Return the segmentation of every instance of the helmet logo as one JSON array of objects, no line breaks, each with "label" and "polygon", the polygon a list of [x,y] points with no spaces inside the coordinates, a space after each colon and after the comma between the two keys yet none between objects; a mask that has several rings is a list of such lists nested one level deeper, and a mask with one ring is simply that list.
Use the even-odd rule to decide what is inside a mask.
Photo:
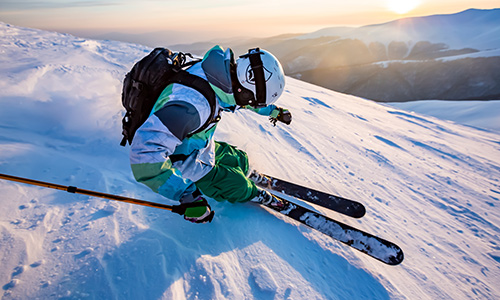
[{"label": "helmet logo", "polygon": [[[246,82],[248,82],[250,84],[255,85],[255,79],[253,70],[251,66],[252,65],[248,65],[246,72]],[[272,77],[273,73],[268,70],[264,67],[263,66],[264,73],[264,77],[266,82]]]}]

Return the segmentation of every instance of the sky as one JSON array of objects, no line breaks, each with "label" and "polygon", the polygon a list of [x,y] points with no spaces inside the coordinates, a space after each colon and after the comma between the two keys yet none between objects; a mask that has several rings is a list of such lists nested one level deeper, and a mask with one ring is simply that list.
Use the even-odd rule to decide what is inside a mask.
[{"label": "sky", "polygon": [[177,38],[191,41],[206,40],[217,37],[226,38],[246,36],[263,37],[289,33],[308,33],[322,28],[336,26],[358,26],[382,23],[404,17],[454,13],[471,8],[487,9],[500,7],[500,0],[478,0],[474,1],[452,0],[354,0],[348,1],[326,0],[256,0],[248,1],[226,0],[184,0],[180,1],[160,0],[144,0],[140,1],[126,0],[52,0],[48,1],[32,0],[0,0],[0,21],[14,25],[76,34],[87,35],[111,32],[117,32],[139,34],[168,30],[182,33],[183,37]]}]

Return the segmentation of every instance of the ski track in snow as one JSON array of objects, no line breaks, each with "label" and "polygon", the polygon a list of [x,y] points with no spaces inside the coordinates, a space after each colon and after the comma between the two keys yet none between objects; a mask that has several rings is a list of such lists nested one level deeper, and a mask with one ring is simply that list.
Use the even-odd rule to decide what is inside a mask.
[{"label": "ski track in snow", "polygon": [[[251,204],[211,203],[216,213],[214,221],[206,225],[189,224],[176,215],[164,211],[0,180],[0,294],[3,299],[77,299],[88,298],[111,299],[483,299],[499,299],[500,259],[500,136],[497,131],[474,128],[386,106],[288,78],[286,91],[278,103],[293,112],[292,126],[271,126],[265,117],[244,111],[224,115],[216,137],[247,151],[253,168],[271,175],[363,202],[368,213],[359,221],[317,208],[332,218],[392,241],[401,246],[406,260],[400,266],[390,267],[285,217]],[[152,49],[141,46],[109,41],[92,41],[66,35],[0,24],[0,172],[40,180],[169,204],[175,202],[160,197],[134,181],[128,163],[128,149],[119,146],[121,129],[121,81],[133,63]]]}]

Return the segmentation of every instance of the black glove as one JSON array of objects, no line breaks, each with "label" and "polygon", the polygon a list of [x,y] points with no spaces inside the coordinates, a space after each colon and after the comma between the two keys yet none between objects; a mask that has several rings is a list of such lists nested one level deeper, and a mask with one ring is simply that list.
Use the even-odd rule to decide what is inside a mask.
[{"label": "black glove", "polygon": [[187,206],[184,215],[184,219],[193,223],[206,223],[211,222],[214,216],[214,211],[212,211],[210,206],[206,200],[202,196],[198,196],[196,200],[192,203],[187,204],[183,204]]},{"label": "black glove", "polygon": [[280,108],[278,106],[277,110],[279,111],[276,117],[270,116],[270,120],[273,125],[276,126],[277,121],[279,121],[289,126],[292,120],[292,116],[290,111],[286,109]]},{"label": "black glove", "polygon": [[179,214],[184,216],[184,219],[193,223],[206,223],[211,222],[214,216],[214,211],[211,210],[211,208],[206,199],[204,199],[199,191],[185,197],[183,197],[184,201],[189,201],[176,206],[172,206],[172,212]]}]

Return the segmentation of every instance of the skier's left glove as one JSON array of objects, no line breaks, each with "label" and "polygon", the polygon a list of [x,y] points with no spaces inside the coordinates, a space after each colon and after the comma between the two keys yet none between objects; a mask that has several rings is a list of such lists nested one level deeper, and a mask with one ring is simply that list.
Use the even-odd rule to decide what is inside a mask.
[{"label": "skier's left glove", "polygon": [[271,113],[270,117],[270,121],[275,127],[278,120],[279,121],[287,125],[290,125],[292,118],[291,112],[289,110],[282,108],[278,107]]},{"label": "skier's left glove", "polygon": [[181,204],[181,207],[185,208],[184,214],[184,219],[193,223],[206,223],[211,222],[214,216],[214,211],[211,210],[211,208],[206,199],[201,196],[197,196],[194,202],[183,204]]}]

